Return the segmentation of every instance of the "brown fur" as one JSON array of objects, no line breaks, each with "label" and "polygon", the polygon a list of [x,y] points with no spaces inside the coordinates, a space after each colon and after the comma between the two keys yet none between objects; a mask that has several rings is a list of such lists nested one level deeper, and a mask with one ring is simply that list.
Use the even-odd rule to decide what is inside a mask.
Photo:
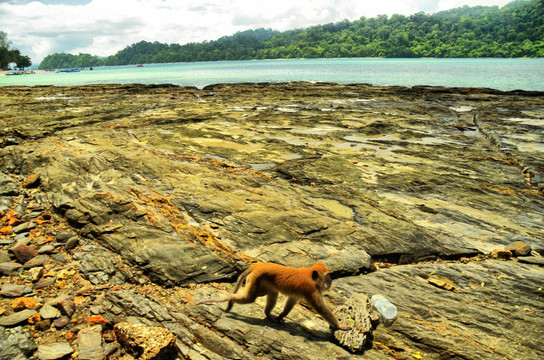
[{"label": "brown fur", "polygon": [[[267,318],[281,321],[286,316],[300,299],[305,299],[330,325],[333,329],[347,330],[350,328],[340,324],[326,304],[323,298],[322,293],[330,288],[332,282],[329,269],[322,263],[318,262],[307,268],[294,268],[271,263],[263,263],[252,265],[240,275],[231,294],[224,298],[201,300],[196,304],[220,302],[229,302],[225,311],[230,311],[234,303],[245,304],[254,302],[257,297],[268,295],[264,314]],[[274,318],[271,313],[277,301],[278,293],[282,293],[288,297],[283,310],[278,317]],[[244,292],[237,293],[240,287],[245,282]]]}]

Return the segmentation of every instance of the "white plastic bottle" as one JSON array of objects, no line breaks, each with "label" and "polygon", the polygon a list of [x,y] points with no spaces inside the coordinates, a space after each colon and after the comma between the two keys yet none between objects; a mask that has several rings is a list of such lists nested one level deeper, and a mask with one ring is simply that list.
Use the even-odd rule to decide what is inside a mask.
[{"label": "white plastic bottle", "polygon": [[390,302],[387,298],[380,294],[376,294],[371,297],[371,302],[374,307],[379,314],[382,321],[384,325],[388,326],[392,324],[396,318],[397,314],[397,309],[395,305]]}]

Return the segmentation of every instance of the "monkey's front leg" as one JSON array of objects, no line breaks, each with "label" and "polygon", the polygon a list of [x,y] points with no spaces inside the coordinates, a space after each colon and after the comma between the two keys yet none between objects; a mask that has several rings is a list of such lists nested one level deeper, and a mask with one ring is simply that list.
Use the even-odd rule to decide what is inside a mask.
[{"label": "monkey's front leg", "polygon": [[277,318],[276,316],[276,321],[281,322],[283,322],[285,317],[287,316],[296,304],[298,302],[298,298],[290,296],[289,296],[285,302],[283,310]]}]

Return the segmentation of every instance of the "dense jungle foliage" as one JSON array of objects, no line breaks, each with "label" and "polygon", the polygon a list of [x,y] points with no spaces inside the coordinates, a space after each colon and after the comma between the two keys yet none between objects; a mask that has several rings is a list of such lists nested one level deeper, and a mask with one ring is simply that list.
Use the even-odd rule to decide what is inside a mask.
[{"label": "dense jungle foliage", "polygon": [[73,55],[65,54],[48,55],[40,64],[40,68],[81,67],[104,65],[121,65],[147,63],[292,58],[382,57],[392,58],[427,57],[544,57],[544,0],[517,0],[501,8],[494,6],[463,7],[430,15],[421,12],[409,16],[399,15],[380,15],[374,18],[362,18],[352,22],[346,20],[339,22],[282,32],[266,29],[249,30],[208,42],[191,43],[184,45],[142,41],[127,47],[114,55],[104,59],[86,54]]}]

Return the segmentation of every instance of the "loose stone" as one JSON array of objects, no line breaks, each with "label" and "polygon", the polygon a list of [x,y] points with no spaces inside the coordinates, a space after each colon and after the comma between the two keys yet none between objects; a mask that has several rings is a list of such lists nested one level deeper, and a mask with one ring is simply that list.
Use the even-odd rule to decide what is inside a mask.
[{"label": "loose stone", "polygon": [[72,237],[66,241],[65,248],[66,250],[70,250],[74,248],[78,245],[78,238],[79,237],[76,236]]},{"label": "loose stone", "polygon": [[506,247],[505,250],[507,250],[511,251],[512,255],[516,257],[530,255],[531,251],[532,250],[530,245],[525,242],[521,241],[515,241]]},{"label": "loose stone", "polygon": [[46,331],[50,328],[51,324],[51,320],[50,319],[46,319],[46,320],[37,321],[35,324],[35,329],[39,331]]},{"label": "loose stone", "polygon": [[2,262],[4,263],[0,263],[0,273],[4,275],[15,275],[21,270],[23,266],[21,264],[9,262]]},{"label": "loose stone", "polygon": [[3,284],[1,288],[0,293],[0,295],[7,297],[20,297],[27,294],[31,293],[32,291],[28,286],[24,285]]},{"label": "loose stone", "polygon": [[23,183],[22,186],[25,188],[33,188],[38,186],[40,182],[40,180],[41,174],[36,173],[34,174],[30,174]]},{"label": "loose stone", "polygon": [[26,309],[19,312],[14,313],[10,315],[0,318],[0,325],[3,326],[12,326],[21,323],[25,321],[34,315],[37,314],[37,310],[27,309]]},{"label": "loose stone", "polygon": [[55,248],[55,246],[53,245],[44,245],[46,246],[42,246],[38,251],[39,254],[51,253]]},{"label": "loose stone", "polygon": [[58,262],[62,263],[66,263],[68,260],[63,254],[57,253],[51,255],[51,259],[52,259]]},{"label": "loose stone", "polygon": [[30,269],[27,270],[27,275],[30,280],[34,283],[38,281],[43,275],[44,271],[44,267],[38,266],[40,267],[34,267]]},{"label": "loose stone", "polygon": [[77,237],[75,233],[63,231],[61,232],[59,232],[56,236],[56,241],[60,243],[66,243],[69,239],[73,237]]},{"label": "loose stone", "polygon": [[38,256],[38,253],[33,247],[21,244],[12,249],[13,252],[16,258],[19,263],[23,264],[37,256]]},{"label": "loose stone", "polygon": [[62,313],[70,317],[74,314],[75,310],[75,305],[74,301],[70,300],[62,300],[58,305],[61,312]]},{"label": "loose stone", "polygon": [[176,356],[175,343],[175,336],[165,328],[153,327],[141,324],[135,324],[126,322],[122,322],[115,325],[114,329],[118,339],[128,352],[142,360],[147,359],[162,359],[173,358]]},{"label": "loose stone", "polygon": [[15,312],[16,311],[20,311],[24,309],[29,309],[34,310],[39,306],[33,298],[23,297],[22,297],[16,299],[12,301],[12,306]]},{"label": "loose stone", "polygon": [[30,260],[25,263],[24,264],[25,269],[27,269],[35,267],[42,266],[48,262],[50,258],[48,255],[42,254],[43,255],[39,255],[34,258]]},{"label": "loose stone", "polygon": [[[0,251],[0,263],[11,262],[11,257],[10,259],[8,251]],[[1,243],[0,245],[2,245]]]},{"label": "loose stone", "polygon": [[69,324],[70,322],[70,318],[66,316],[61,316],[61,317],[56,319],[53,321],[53,325],[57,328],[62,328]]},{"label": "loose stone", "polygon": [[26,222],[17,226],[12,229],[13,233],[17,234],[21,233],[28,232],[31,230],[36,228],[36,224],[33,222]]},{"label": "loose stone", "polygon": [[51,319],[59,317],[61,315],[58,309],[49,304],[45,304],[40,310],[40,316],[44,319]]},{"label": "loose stone", "polygon": [[50,286],[55,283],[56,279],[56,277],[45,277],[47,278],[42,278],[32,287],[35,289],[42,289]]},{"label": "loose stone", "polygon": [[518,257],[518,261],[522,262],[523,263],[532,264],[542,266],[544,266],[544,257],[540,256],[525,256],[521,257]]},{"label": "loose stone", "polygon": [[502,259],[507,260],[511,258],[512,256],[512,252],[508,250],[498,249],[497,250],[493,250],[493,251],[491,254],[492,257],[496,259]]}]

